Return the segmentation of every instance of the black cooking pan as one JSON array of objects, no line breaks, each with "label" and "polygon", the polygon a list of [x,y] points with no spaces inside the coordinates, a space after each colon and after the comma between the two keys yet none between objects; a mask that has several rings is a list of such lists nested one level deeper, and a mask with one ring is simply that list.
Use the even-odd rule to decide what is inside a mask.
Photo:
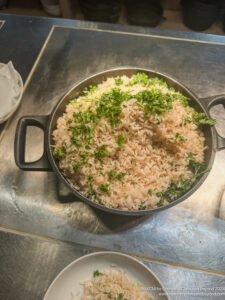
[{"label": "black cooking pan", "polygon": [[[173,206],[181,202],[186,199],[196,191],[205,180],[208,175],[208,172],[199,177],[190,190],[178,199],[173,202],[161,207],[150,209],[134,211],[125,211],[118,209],[108,208],[92,201],[80,194],[62,174],[52,153],[51,145],[55,143],[52,138],[52,133],[56,126],[57,120],[63,113],[70,100],[76,98],[82,93],[84,89],[90,85],[96,85],[110,77],[126,75],[129,77],[138,72],[144,72],[150,77],[158,77],[164,79],[167,83],[169,87],[172,87],[179,91],[190,99],[190,105],[195,108],[198,112],[204,112],[209,118],[209,111],[211,107],[217,104],[225,104],[225,95],[216,96],[203,99],[198,99],[198,97],[181,83],[170,77],[150,70],[135,68],[118,68],[98,73],[75,84],[73,87],[57,104],[50,115],[42,116],[27,116],[23,117],[18,121],[15,138],[15,160],[18,167],[23,170],[28,171],[54,171],[60,180],[65,183],[65,184],[77,198],[94,207],[112,213],[123,215],[145,215],[160,211]],[[32,162],[25,162],[25,152],[26,130],[28,126],[35,126],[44,130],[44,151],[43,155],[39,160]],[[205,152],[205,162],[208,170],[211,168],[215,157],[216,150],[220,150],[225,148],[225,138],[221,137],[216,131],[216,130],[208,125],[204,125],[203,129],[205,137],[207,149]]]}]

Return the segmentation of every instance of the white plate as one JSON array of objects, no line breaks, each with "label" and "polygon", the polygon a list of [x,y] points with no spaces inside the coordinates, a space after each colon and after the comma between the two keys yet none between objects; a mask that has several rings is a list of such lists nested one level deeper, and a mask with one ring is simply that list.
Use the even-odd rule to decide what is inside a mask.
[{"label": "white plate", "polygon": [[[18,84],[20,88],[20,94],[15,105],[14,105],[12,110],[3,118],[0,118],[0,124],[1,124],[11,117],[13,114],[17,109],[22,99],[23,89],[23,81],[19,73],[15,70],[16,75],[18,79]],[[4,63],[0,63],[0,68],[1,66]]]},{"label": "white plate", "polygon": [[154,288],[154,290],[149,290],[154,300],[169,300],[168,296],[164,296],[158,295],[165,291],[161,283],[157,277],[143,264],[139,261],[127,255],[115,252],[110,252],[107,251],[103,252],[98,252],[87,255],[80,258],[74,261],[61,271],[52,283],[48,289],[44,297],[44,300],[71,300],[71,291],[75,296],[79,290],[80,296],[76,296],[75,299],[81,299],[83,288],[80,282],[84,281],[93,277],[93,271],[97,270],[101,271],[112,268],[115,265],[114,269],[121,269],[125,270],[128,277],[134,279],[138,281],[145,287]]}]

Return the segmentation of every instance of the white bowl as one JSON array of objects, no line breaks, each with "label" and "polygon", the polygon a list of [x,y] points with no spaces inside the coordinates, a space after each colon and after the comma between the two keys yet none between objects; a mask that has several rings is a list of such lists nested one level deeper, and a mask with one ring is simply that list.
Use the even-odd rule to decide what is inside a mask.
[{"label": "white bowl", "polygon": [[[19,73],[15,70],[16,75],[18,80],[18,84],[20,88],[20,93],[18,98],[14,106],[13,105],[11,112],[6,115],[2,118],[0,118],[0,124],[4,123],[7,120],[12,116],[17,109],[22,99],[23,91],[23,81]],[[0,62],[0,67],[5,64],[1,63]]]},{"label": "white bowl", "polygon": [[[135,279],[143,285],[143,287],[148,287],[150,293],[153,297],[154,300],[169,300],[168,295],[160,295],[160,293],[165,293],[165,289],[163,288],[162,284],[153,272],[145,265],[136,259],[128,255],[117,252],[106,251],[102,252],[97,252],[89,254],[79,258],[64,268],[54,280],[48,289],[44,297],[44,300],[71,300],[71,292],[75,295],[79,293],[74,299],[81,299],[81,295],[83,291],[83,286],[79,283],[92,278],[94,269],[102,271],[113,267],[113,269],[124,269],[129,277]],[[153,290],[150,288],[153,287]]]}]

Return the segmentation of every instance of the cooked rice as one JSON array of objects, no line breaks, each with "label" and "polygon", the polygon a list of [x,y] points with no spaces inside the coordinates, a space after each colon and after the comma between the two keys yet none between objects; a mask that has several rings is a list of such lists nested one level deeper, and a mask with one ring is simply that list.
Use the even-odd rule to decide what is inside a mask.
[{"label": "cooked rice", "polygon": [[148,293],[142,291],[142,284],[133,279],[128,278],[124,270],[106,270],[101,273],[102,275],[93,278],[82,283],[84,290],[80,300],[100,300],[117,299],[126,300],[124,299],[135,300],[149,300],[154,298]]},{"label": "cooked rice", "polygon": [[[66,147],[65,157],[59,161],[59,166],[69,180],[79,192],[93,200],[98,201],[104,206],[126,210],[138,210],[143,202],[146,208],[154,208],[160,200],[156,193],[167,189],[172,181],[189,178],[193,173],[187,167],[188,162],[187,157],[189,153],[196,153],[195,160],[202,163],[204,159],[204,138],[203,133],[192,121],[184,126],[180,126],[186,116],[191,116],[193,111],[189,106],[185,107],[179,99],[174,100],[171,109],[159,116],[151,115],[146,118],[144,110],[136,104],[136,99],[132,98],[122,103],[122,111],[120,115],[121,123],[112,128],[107,118],[101,118],[96,126],[93,135],[94,142],[90,150],[86,150],[83,144],[78,151],[87,151],[92,154],[87,163],[74,172],[73,161],[79,159],[79,153],[72,153],[77,147],[71,144],[72,132],[68,130],[70,126],[77,125],[73,117],[73,113],[83,112],[90,107],[95,111],[98,99],[105,93],[116,87],[114,78],[108,78],[107,80],[99,84],[93,93],[86,97],[80,97],[75,101],[68,104],[65,113],[57,120],[57,127],[52,134],[56,147]],[[131,79],[126,76],[121,76],[123,83],[118,87],[123,91],[128,91],[133,95],[140,91],[155,88],[159,89],[164,93],[176,93],[160,83],[146,88],[141,82],[129,87],[128,83]],[[94,153],[95,149],[104,145],[107,147],[107,155],[100,161],[95,158]],[[123,180],[111,180],[108,174],[110,170],[115,170],[116,174],[125,173]],[[90,183],[88,179],[89,174],[93,175],[92,187],[95,192],[95,197],[89,195]],[[118,148],[117,139],[120,134],[127,140],[122,147]],[[186,140],[179,142],[172,142],[177,133]],[[108,184],[108,192],[104,191],[99,188],[103,184]],[[151,195],[147,192],[151,189]],[[68,124],[69,119],[72,123]]]}]

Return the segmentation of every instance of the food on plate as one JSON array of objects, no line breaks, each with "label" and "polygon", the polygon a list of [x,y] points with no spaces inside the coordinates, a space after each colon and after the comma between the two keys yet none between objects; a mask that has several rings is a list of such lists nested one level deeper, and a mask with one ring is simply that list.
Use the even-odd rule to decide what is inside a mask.
[{"label": "food on plate", "polygon": [[119,270],[110,269],[102,271],[96,270],[93,273],[93,278],[81,283],[84,289],[80,300],[89,300],[87,299],[96,300],[106,300],[110,299],[117,300],[148,300],[153,299],[150,293],[143,291],[143,287],[140,283],[133,279],[129,278],[124,270]]},{"label": "food on plate", "polygon": [[149,77],[144,73],[137,73],[131,77],[123,76],[109,78],[96,86],[89,86],[78,98],[71,100],[62,116],[58,118],[56,128],[53,132],[54,145],[52,147],[53,154],[57,161],[60,169],[69,182],[82,194],[91,200],[110,208],[125,210],[143,210],[163,206],[179,198],[190,189],[199,176],[208,171],[204,163],[205,140],[202,128],[205,124],[214,125],[216,121],[208,118],[204,113],[199,113],[189,105],[189,98],[169,86],[163,79]]}]

